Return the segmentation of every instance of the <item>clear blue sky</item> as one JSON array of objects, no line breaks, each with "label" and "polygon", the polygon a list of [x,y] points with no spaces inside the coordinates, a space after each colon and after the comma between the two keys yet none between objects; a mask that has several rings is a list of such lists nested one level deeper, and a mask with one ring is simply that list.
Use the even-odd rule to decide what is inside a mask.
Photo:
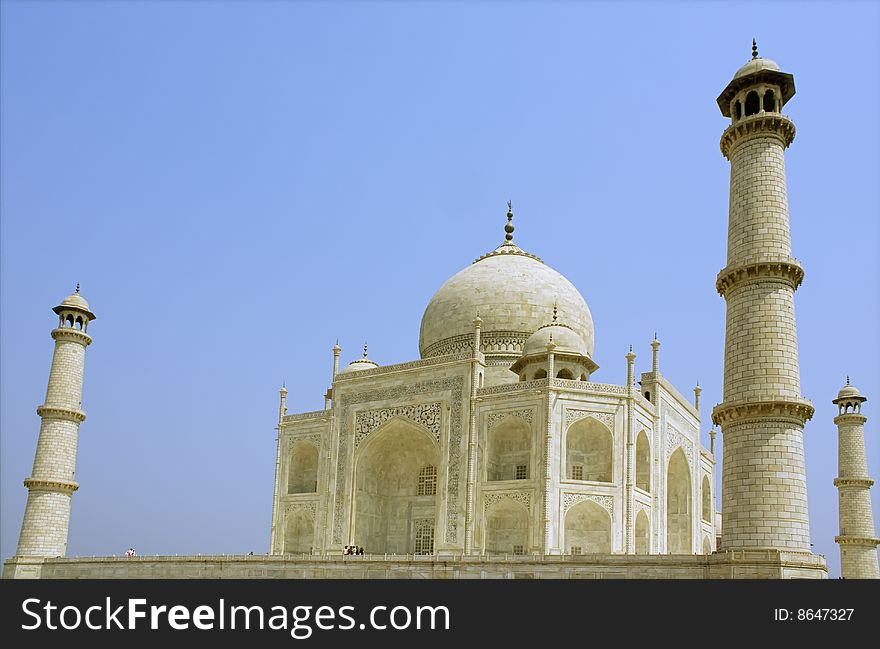
[{"label": "clear blue sky", "polygon": [[725,262],[729,167],[717,145],[725,124],[714,99],[750,54],[751,39],[796,78],[797,94],[786,108],[799,130],[786,158],[795,254],[807,271],[796,299],[803,392],[817,407],[805,433],[813,542],[837,576],[836,432],[831,402],[848,372],[867,396],[869,465],[880,480],[879,283],[878,3],[466,3],[3,2],[0,59],[0,254],[0,556],[14,554],[26,493],[20,481],[30,473],[52,350],[52,309],[78,282],[97,315],[87,356],[84,410],[69,546],[70,555],[119,554],[133,544],[143,555],[267,551],[274,467],[278,387],[287,380],[290,412],[320,409],[332,366],[330,348],[338,336],[347,363],[369,339],[372,358],[383,364],[416,359],[421,312],[442,281],[502,240],[506,200],[515,202],[517,242],[571,279],[590,304],[596,326],[597,381],[623,383],[627,345],[634,343],[639,372],[650,368],[650,340],[656,328],[662,341],[661,370],[687,395],[697,379],[703,384],[703,443],[707,446],[710,408],[720,400],[725,312],[713,280]]}]

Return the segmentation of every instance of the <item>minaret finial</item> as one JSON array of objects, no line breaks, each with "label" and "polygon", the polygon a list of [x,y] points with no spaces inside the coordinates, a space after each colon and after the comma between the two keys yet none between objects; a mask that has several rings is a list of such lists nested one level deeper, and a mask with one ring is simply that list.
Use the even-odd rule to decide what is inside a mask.
[{"label": "minaret finial", "polygon": [[630,344],[629,347],[629,352],[632,352],[633,350],[632,344]]},{"label": "minaret finial", "polygon": [[752,50],[752,59],[757,59],[758,57],[758,50],[755,37],[754,39],[753,37]]},{"label": "minaret finial", "polygon": [[368,352],[368,345],[366,341],[365,342],[363,348],[363,358],[367,358]]},{"label": "minaret finial", "polygon": [[511,242],[513,238],[513,233],[515,228],[512,222],[513,217],[512,206],[512,201],[509,200],[507,203],[508,207],[507,217],[508,221],[504,228],[506,233],[505,238],[507,242]]},{"label": "minaret finial", "polygon": [[80,283],[78,282],[77,281],[76,286],[75,293],[78,294],[80,293]]}]

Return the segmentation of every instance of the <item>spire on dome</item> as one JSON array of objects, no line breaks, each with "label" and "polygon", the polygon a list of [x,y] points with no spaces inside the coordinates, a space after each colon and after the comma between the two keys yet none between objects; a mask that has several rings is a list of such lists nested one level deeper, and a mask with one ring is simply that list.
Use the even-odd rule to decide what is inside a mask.
[{"label": "spire on dome", "polygon": [[512,207],[512,201],[507,201],[508,209],[507,216],[508,222],[503,229],[506,231],[505,238],[507,242],[511,242],[513,238],[513,234],[515,227],[512,223],[513,216]]},{"label": "spire on dome", "polygon": [[363,347],[363,358],[365,358],[366,360],[368,353],[368,346],[366,340]]},{"label": "spire on dome", "polygon": [[758,50],[755,37],[754,39],[753,37],[752,50],[752,59],[755,59],[759,58],[758,55]]},{"label": "spire on dome", "polygon": [[80,284],[78,281],[76,284],[75,293],[78,294],[80,293]]}]

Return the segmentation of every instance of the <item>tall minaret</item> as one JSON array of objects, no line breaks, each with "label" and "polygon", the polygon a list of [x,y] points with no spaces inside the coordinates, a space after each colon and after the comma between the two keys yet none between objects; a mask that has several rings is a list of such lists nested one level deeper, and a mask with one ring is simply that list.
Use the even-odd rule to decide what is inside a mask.
[{"label": "tall minaret", "polygon": [[795,127],[780,111],[795,92],[792,74],[781,72],[777,63],[759,56],[753,40],[752,59],[740,68],[717,100],[722,113],[733,121],[721,137],[720,148],[731,164],[727,266],[718,274],[716,288],[727,304],[723,400],[712,412],[713,423],[722,427],[724,446],[723,474],[722,537],[723,549],[758,548],[811,552],[803,442],[803,426],[813,413],[812,404],[801,396],[794,303],[794,294],[804,275],[801,265],[792,257],[784,162],[784,151],[794,139]]},{"label": "tall minaret", "polygon": [[78,283],[76,290],[52,310],[59,316],[58,327],[51,332],[55,347],[44,405],[37,407],[37,413],[42,419],[31,478],[24,479],[24,484],[28,489],[28,497],[16,555],[26,557],[58,557],[66,554],[72,493],[80,486],[74,481],[79,425],[86,419],[81,407],[85,349],[93,341],[87,333],[88,325],[95,318],[86,300],[80,295]]},{"label": "tall minaret", "polygon": [[873,483],[868,474],[864,434],[864,425],[867,419],[861,412],[861,404],[867,400],[849,381],[847,376],[847,382],[833,402],[840,410],[834,422],[838,427],[839,453],[838,457],[839,475],[833,482],[839,491],[839,511],[840,533],[834,540],[840,545],[841,572],[844,579],[880,579],[877,549],[880,539],[876,538],[869,490]]}]

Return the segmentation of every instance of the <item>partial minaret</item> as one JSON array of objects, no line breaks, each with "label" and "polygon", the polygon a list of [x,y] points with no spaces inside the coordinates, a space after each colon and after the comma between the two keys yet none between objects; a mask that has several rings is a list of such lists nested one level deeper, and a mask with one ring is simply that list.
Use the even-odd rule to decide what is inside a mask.
[{"label": "partial minaret", "polygon": [[659,349],[661,344],[657,337],[656,331],[654,334],[654,338],[651,343],[652,351],[652,372],[655,376],[655,377],[659,376]]},{"label": "partial minaret", "polygon": [[699,412],[700,408],[700,401],[702,389],[700,385],[698,380],[694,390],[694,405],[695,409]]},{"label": "partial minaret", "polygon": [[92,339],[87,333],[88,325],[96,316],[90,311],[88,303],[80,294],[78,283],[75,291],[52,310],[59,316],[58,325],[51,333],[55,347],[44,405],[37,408],[41,422],[32,475],[23,482],[29,491],[16,555],[24,557],[57,557],[66,555],[72,494],[80,486],[74,481],[79,427],[87,415],[81,410],[85,352]]},{"label": "partial minaret", "polygon": [[723,549],[758,548],[811,552],[802,428],[815,409],[800,394],[798,351],[793,294],[805,275],[800,264],[792,258],[784,160],[784,152],[795,136],[794,124],[779,111],[795,92],[793,77],[769,59],[760,58],[753,41],[752,59],[740,68],[716,101],[723,115],[732,121],[721,137],[720,150],[731,164],[727,266],[717,275],[716,288],[727,304],[723,401],[712,410],[713,423],[721,427],[724,438],[723,479]]},{"label": "partial minaret", "polygon": [[838,428],[839,453],[838,457],[839,475],[833,482],[839,491],[839,511],[840,533],[834,540],[840,545],[841,573],[844,579],[879,579],[877,547],[880,542],[875,533],[869,489],[875,483],[868,475],[864,435],[864,425],[867,419],[861,412],[861,404],[867,400],[850,382],[847,376],[847,382],[832,402],[838,406],[839,413],[834,422]]}]

